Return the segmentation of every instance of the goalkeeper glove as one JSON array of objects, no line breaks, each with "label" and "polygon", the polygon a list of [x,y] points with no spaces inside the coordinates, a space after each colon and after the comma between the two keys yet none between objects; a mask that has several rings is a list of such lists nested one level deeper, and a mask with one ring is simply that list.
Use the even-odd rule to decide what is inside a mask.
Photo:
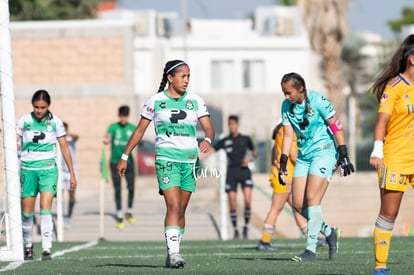
[{"label": "goalkeeper glove", "polygon": [[351,172],[355,172],[353,164],[349,161],[347,149],[346,145],[339,145],[337,149],[339,155],[336,166],[339,167],[340,165],[340,175],[342,176],[346,176],[351,174]]},{"label": "goalkeeper glove", "polygon": [[287,175],[288,171],[287,170],[287,166],[288,156],[286,154],[282,154],[280,158],[280,163],[279,161],[280,166],[279,171],[279,181],[281,185],[286,185],[286,178],[283,176]]}]

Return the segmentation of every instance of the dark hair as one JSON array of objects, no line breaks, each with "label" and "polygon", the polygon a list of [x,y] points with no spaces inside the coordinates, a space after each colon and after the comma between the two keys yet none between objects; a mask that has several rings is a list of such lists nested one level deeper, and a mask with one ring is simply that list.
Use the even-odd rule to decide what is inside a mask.
[{"label": "dark hair", "polygon": [[31,102],[33,105],[35,101],[40,101],[42,100],[48,103],[49,106],[51,103],[51,98],[49,94],[46,90],[38,90],[33,94]]},{"label": "dark hair", "polygon": [[276,125],[272,133],[272,140],[274,140],[276,138],[277,134],[278,133],[280,129],[283,125],[284,124],[280,123]]},{"label": "dark hair", "polygon": [[[43,89],[39,90],[38,90],[33,94],[32,99],[31,101],[32,105],[37,101],[45,101],[48,105],[49,107],[51,104],[51,98],[49,94],[46,90],[41,90]],[[47,115],[46,113],[47,119],[47,120],[51,120],[53,118],[53,114],[52,114],[49,109]]]},{"label": "dark hair", "polygon": [[118,115],[121,116],[129,116],[130,109],[129,106],[125,105],[123,105],[119,107],[118,111]]},{"label": "dark hair", "polygon": [[228,121],[233,120],[237,122],[239,122],[239,117],[236,115],[229,115],[228,120]]},{"label": "dark hair", "polygon": [[178,69],[179,68],[182,66],[188,66],[184,61],[180,60],[170,60],[172,61],[168,61],[165,65],[163,72],[162,80],[161,80],[159,88],[157,92],[158,93],[164,90],[167,83],[167,75],[171,75],[174,76]]},{"label": "dark hair", "polygon": [[[282,77],[281,84],[282,85],[289,82],[292,86],[294,88],[298,90],[302,87],[305,95],[305,106],[306,104],[305,111],[308,115],[311,111],[310,107],[308,105],[307,91],[305,81],[302,76],[296,73],[292,72],[286,74]],[[295,104],[292,104],[290,108],[290,112],[293,113],[293,109]]]},{"label": "dark hair", "polygon": [[376,97],[379,103],[383,93],[383,92],[387,84],[391,79],[399,74],[404,72],[408,66],[408,57],[412,54],[414,54],[414,34],[410,34],[412,35],[407,36],[401,44],[398,50],[394,54],[390,62],[379,76],[372,86],[372,92]]}]

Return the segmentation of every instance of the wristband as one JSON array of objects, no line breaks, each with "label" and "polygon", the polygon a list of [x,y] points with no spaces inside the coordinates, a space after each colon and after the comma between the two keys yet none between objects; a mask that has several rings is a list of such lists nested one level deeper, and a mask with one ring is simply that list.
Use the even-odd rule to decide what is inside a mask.
[{"label": "wristband", "polygon": [[127,161],[128,159],[128,155],[124,154],[122,154],[121,159]]},{"label": "wristband", "polygon": [[371,154],[370,157],[376,157],[382,159],[383,159],[383,141],[379,140],[375,140],[374,143],[373,149]]},{"label": "wristband", "polygon": [[211,144],[212,142],[212,140],[208,137],[206,137],[203,139]]}]

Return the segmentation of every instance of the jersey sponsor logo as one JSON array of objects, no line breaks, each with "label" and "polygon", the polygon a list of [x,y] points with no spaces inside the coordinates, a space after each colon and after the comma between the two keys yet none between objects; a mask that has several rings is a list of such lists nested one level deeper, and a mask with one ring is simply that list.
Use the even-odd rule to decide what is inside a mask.
[{"label": "jersey sponsor logo", "polygon": [[32,140],[34,143],[38,143],[41,140],[45,139],[46,136],[45,133],[38,131],[34,132],[34,134]]},{"label": "jersey sponsor logo", "polygon": [[185,111],[181,110],[174,109],[176,110],[171,110],[171,114],[170,119],[171,123],[178,123],[178,120],[183,120],[187,117],[187,113]]}]

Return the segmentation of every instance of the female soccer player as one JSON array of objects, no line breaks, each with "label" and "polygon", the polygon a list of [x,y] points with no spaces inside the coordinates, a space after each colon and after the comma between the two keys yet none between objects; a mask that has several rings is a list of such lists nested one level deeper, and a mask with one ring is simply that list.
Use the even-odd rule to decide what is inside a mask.
[{"label": "female soccer player", "polygon": [[[167,210],[164,222],[164,228],[167,251],[166,266],[173,268],[184,267],[185,262],[180,253],[180,244],[185,228],[185,212],[196,183],[196,165],[199,151],[205,153],[209,151],[211,142],[214,137],[214,131],[206,105],[200,97],[186,91],[189,83],[190,73],[189,67],[183,60],[173,60],[166,63],[158,92],[147,100],[144,105],[140,120],[126,147],[117,167],[120,176],[124,175],[126,168],[128,156],[135,146],[139,143],[149,124],[153,120],[156,133],[155,143],[156,149],[156,169],[159,189],[163,195]],[[206,134],[204,140],[197,144],[196,135],[196,127],[198,121]],[[164,89],[168,81],[168,89]]]},{"label": "female soccer player", "polygon": [[337,251],[337,231],[324,222],[322,213],[321,202],[328,186],[328,180],[337,166],[341,166],[342,175],[346,176],[355,171],[349,160],[343,130],[335,111],[328,99],[316,92],[307,90],[304,79],[298,73],[288,73],[283,76],[281,84],[285,99],[282,104],[282,121],[284,129],[284,135],[280,160],[280,181],[284,181],[288,174],[287,166],[289,151],[290,153],[295,132],[297,138],[298,154],[293,176],[292,191],[293,206],[308,220],[308,231],[306,249],[303,253],[291,259],[295,261],[314,261],[316,256],[317,239],[320,231],[325,236],[329,247],[329,259],[333,259]]},{"label": "female soccer player", "polygon": [[52,246],[53,233],[52,210],[52,203],[56,193],[58,177],[58,170],[56,162],[56,141],[59,143],[62,154],[70,173],[70,189],[75,191],[77,184],[69,148],[66,139],[66,134],[63,122],[49,111],[51,100],[49,93],[44,90],[38,90],[33,95],[32,100],[33,112],[24,115],[18,120],[16,129],[18,146],[21,150],[21,170],[20,179],[22,191],[22,222],[24,249],[24,260],[33,260],[33,250],[32,237],[34,209],[37,195],[40,191],[41,240],[42,238],[42,260],[50,260],[52,259],[50,250]]},{"label": "female soccer player", "polygon": [[391,274],[387,267],[387,263],[393,227],[398,214],[403,195],[408,188],[408,184],[414,186],[414,164],[413,160],[414,150],[414,85],[414,35],[409,35],[401,44],[399,48],[394,54],[390,62],[374,83],[372,90],[376,96],[379,103],[378,117],[376,123],[374,134],[374,145],[369,164],[378,171],[378,177],[380,192],[380,210],[374,226],[374,237],[375,267],[374,274]]},{"label": "female soccer player", "polygon": [[[281,122],[275,127],[272,137],[274,141],[271,157],[272,168],[269,176],[269,180],[273,188],[272,203],[265,219],[262,233],[262,237],[256,248],[257,251],[269,251],[267,252],[275,251],[275,248],[270,244],[273,234],[276,229],[275,225],[279,216],[285,204],[287,203],[292,206],[292,201],[291,188],[293,173],[298,151],[296,139],[295,135],[292,146],[287,165],[288,174],[285,178],[285,182],[279,182],[279,169],[280,167],[279,162],[283,138],[283,126]],[[296,209],[292,207],[294,218],[297,225],[305,237],[308,232],[307,221]],[[325,246],[326,242],[325,238],[319,237],[316,247]]]}]

